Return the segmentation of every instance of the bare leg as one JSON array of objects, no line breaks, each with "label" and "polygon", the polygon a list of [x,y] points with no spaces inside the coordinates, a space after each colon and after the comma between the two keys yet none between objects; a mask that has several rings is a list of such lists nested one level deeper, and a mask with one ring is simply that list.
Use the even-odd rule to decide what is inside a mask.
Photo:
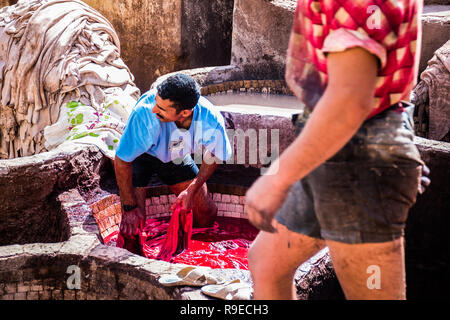
[{"label": "bare leg", "polygon": [[[342,288],[347,299],[386,299],[390,300],[397,299],[406,299],[405,267],[404,262],[404,242],[402,238],[396,240],[382,243],[348,244],[327,240],[326,242],[330,250],[333,265]],[[379,286],[377,289],[377,281],[376,277],[379,277]]]},{"label": "bare leg", "polygon": [[[194,198],[193,215],[193,227],[207,227],[212,226],[215,220],[216,220],[218,208],[208,193],[207,186],[205,182]],[[171,185],[169,187],[173,193],[177,196],[188,187],[192,180]]]},{"label": "bare leg", "polygon": [[249,262],[249,266],[254,284],[254,299],[280,299],[285,300],[292,299],[296,299],[296,293],[293,283],[293,279],[298,266],[308,259],[326,245],[323,240],[310,237],[290,231],[284,226],[275,222],[278,233],[274,233],[260,232],[252,244],[248,254]]}]

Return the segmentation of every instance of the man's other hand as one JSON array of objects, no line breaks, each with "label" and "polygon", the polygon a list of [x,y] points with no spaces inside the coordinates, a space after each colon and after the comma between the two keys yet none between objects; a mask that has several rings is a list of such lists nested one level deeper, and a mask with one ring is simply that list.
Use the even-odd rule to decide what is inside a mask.
[{"label": "man's other hand", "polygon": [[171,207],[171,211],[174,211],[177,206],[181,204],[181,210],[186,211],[188,211],[193,208],[194,204],[194,192],[189,189],[189,186],[188,188],[181,192],[179,194],[177,198]]}]

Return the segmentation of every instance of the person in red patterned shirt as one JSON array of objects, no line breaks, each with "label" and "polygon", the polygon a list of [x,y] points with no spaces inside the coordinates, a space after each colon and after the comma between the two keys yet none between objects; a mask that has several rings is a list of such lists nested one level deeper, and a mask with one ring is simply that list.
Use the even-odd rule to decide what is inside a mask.
[{"label": "person in red patterned shirt", "polygon": [[327,245],[339,281],[347,299],[406,299],[404,255],[404,230],[409,208],[414,204],[420,185],[423,163],[413,142],[412,105],[406,101],[417,79],[421,33],[418,18],[422,11],[422,2],[415,0],[298,0],[286,62],[286,80],[294,93],[305,105],[304,111],[293,119],[298,135],[293,142],[247,192],[245,209],[251,222],[261,230],[249,251],[249,265],[254,283],[254,299],[290,299],[296,297],[292,278],[298,266]]}]

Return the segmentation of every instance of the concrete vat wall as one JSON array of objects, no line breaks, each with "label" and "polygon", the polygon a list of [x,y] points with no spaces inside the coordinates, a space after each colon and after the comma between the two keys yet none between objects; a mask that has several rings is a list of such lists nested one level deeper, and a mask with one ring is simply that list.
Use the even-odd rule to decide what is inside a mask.
[{"label": "concrete vat wall", "polygon": [[96,147],[90,146],[69,145],[57,148],[51,151],[32,156],[0,161],[0,220],[4,222],[0,226],[0,246],[13,243],[51,242],[60,241],[66,237],[67,233],[64,227],[64,222],[59,213],[60,211],[54,200],[58,193],[69,188],[77,188],[84,191],[90,190],[99,184],[100,174],[106,163],[106,159]]},{"label": "concrete vat wall", "polygon": [[424,7],[424,12],[422,16],[422,21],[423,33],[422,42],[421,59],[419,69],[420,72],[424,71],[427,67],[427,63],[433,56],[434,52],[447,42],[450,38],[450,1],[447,1],[447,5],[430,5]]},{"label": "concrete vat wall", "polygon": [[296,6],[296,0],[284,0],[280,1],[262,0],[236,0],[234,7],[232,45],[231,64],[245,68],[248,75],[252,75],[252,79],[284,79],[285,61],[286,52],[288,45],[293,16]]}]

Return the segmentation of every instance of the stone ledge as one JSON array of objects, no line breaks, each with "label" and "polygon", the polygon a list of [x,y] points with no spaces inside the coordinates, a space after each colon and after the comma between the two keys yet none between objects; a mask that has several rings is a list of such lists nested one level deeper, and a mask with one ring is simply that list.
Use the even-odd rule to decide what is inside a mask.
[{"label": "stone ledge", "polygon": [[[56,242],[66,238],[63,228],[56,228],[63,223],[58,202],[55,195],[63,191],[75,188],[87,190],[99,184],[100,177],[99,173],[106,160],[104,156],[97,147],[85,145],[70,144],[61,146],[53,150],[32,156],[14,159],[0,160],[0,168],[2,168],[0,176],[0,219],[9,222],[7,227],[4,223],[0,228],[0,244],[9,244],[13,238],[18,243],[43,242]],[[83,199],[78,199],[76,203],[65,203],[65,206],[75,207]],[[83,209],[79,211],[88,212]]]},{"label": "stone ledge", "polygon": [[66,241],[58,252],[58,254],[65,254],[85,256],[96,246],[101,243],[100,242],[97,235],[73,235]]},{"label": "stone ledge", "polygon": [[0,246],[0,259],[18,255],[22,254],[24,249],[22,245],[13,244],[15,245],[4,246]]},{"label": "stone ledge", "polygon": [[450,153],[450,143],[445,142],[441,141],[427,139],[420,137],[415,136],[417,137],[414,138],[414,143],[419,147],[425,150],[426,149],[434,149],[434,150],[446,153]]},{"label": "stone ledge", "polygon": [[[27,300],[50,299],[63,300],[100,299],[120,298],[125,299],[187,299],[189,295],[181,295],[187,291],[196,292],[197,297],[202,298],[199,288],[184,288],[181,292],[179,288],[168,288],[158,285],[157,280],[161,274],[176,272],[185,265],[176,265],[166,262],[147,259],[143,257],[131,254],[123,249],[114,250],[101,244],[92,249],[88,255],[85,250],[73,248],[80,243],[72,239],[67,242],[61,250],[43,253],[28,249],[20,254],[12,257],[8,255],[7,263],[0,258],[1,265],[0,278],[2,283],[0,287],[0,299],[12,300]],[[81,269],[81,290],[71,290],[66,287],[66,282],[70,274],[67,273],[67,267],[74,264]],[[35,265],[41,258],[53,271],[38,272],[32,269],[22,269],[29,265]],[[110,251],[122,251],[123,255],[111,256]],[[12,271],[15,276],[9,275]]]}]

